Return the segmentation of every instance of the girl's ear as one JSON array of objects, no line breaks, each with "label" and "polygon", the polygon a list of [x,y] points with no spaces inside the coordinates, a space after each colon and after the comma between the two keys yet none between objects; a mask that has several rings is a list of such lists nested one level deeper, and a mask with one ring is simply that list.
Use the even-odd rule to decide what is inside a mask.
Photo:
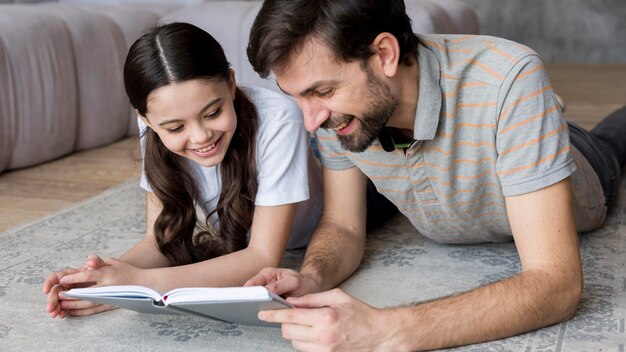
[{"label": "girl's ear", "polygon": [[141,119],[144,124],[150,128],[152,128],[151,124],[150,123],[147,118],[143,116],[139,113],[137,109],[134,110],[137,116]]},{"label": "girl's ear", "polygon": [[233,100],[235,99],[235,95],[237,86],[236,82],[235,73],[235,72],[232,68],[228,70],[230,71],[229,86]]}]

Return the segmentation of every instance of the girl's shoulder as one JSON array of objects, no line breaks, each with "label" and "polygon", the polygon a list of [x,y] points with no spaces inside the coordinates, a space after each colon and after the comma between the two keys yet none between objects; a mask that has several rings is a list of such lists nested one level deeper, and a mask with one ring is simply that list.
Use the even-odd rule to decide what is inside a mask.
[{"label": "girl's shoulder", "polygon": [[273,91],[269,89],[255,86],[238,86],[247,96],[256,108],[261,126],[267,122],[274,123],[296,122],[303,124],[303,116],[301,111],[292,99],[281,93]]}]

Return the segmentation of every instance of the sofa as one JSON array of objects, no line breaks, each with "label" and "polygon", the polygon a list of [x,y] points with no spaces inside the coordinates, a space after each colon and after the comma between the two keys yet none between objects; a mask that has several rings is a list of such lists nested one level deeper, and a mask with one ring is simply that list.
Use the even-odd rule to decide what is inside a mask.
[{"label": "sofa", "polygon": [[[125,56],[130,45],[147,28],[161,22],[183,21],[192,23],[210,32],[222,45],[236,73],[239,84],[263,86],[278,90],[273,80],[261,80],[248,63],[245,52],[250,28],[262,1],[140,0],[61,0],[56,1],[18,0],[0,0],[0,172],[26,167],[46,162],[77,151],[99,147],[137,133],[136,118],[131,109],[124,91],[122,73]],[[459,0],[406,0],[407,11],[412,19],[415,32],[478,34],[478,20],[473,10]]]}]

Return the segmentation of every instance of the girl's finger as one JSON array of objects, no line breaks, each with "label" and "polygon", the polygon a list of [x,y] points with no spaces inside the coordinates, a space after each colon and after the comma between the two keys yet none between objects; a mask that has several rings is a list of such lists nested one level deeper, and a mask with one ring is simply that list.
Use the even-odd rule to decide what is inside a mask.
[{"label": "girl's finger", "polygon": [[81,309],[85,309],[92,308],[98,304],[89,301],[81,300],[75,300],[73,301],[61,301],[60,304],[61,308],[65,311]]},{"label": "girl's finger", "polygon": [[92,307],[87,308],[83,309],[75,309],[66,311],[68,315],[75,316],[84,316],[98,313],[113,309],[115,307],[113,307],[106,305],[102,305],[98,304],[100,305],[95,305]]}]

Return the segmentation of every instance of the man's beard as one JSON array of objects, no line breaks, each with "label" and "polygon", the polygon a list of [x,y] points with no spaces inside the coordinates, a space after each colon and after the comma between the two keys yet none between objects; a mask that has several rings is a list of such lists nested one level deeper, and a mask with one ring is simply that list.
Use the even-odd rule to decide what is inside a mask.
[{"label": "man's beard", "polygon": [[338,121],[342,122],[349,121],[356,117],[360,122],[360,128],[347,135],[343,135],[337,134],[338,140],[343,148],[351,152],[359,153],[364,151],[371,146],[374,141],[378,136],[391,116],[397,108],[398,104],[398,98],[392,94],[389,88],[375,76],[368,66],[363,65],[363,69],[367,76],[367,110],[359,117],[352,115],[339,115],[324,122],[321,127],[329,128],[340,124],[332,121]]}]

